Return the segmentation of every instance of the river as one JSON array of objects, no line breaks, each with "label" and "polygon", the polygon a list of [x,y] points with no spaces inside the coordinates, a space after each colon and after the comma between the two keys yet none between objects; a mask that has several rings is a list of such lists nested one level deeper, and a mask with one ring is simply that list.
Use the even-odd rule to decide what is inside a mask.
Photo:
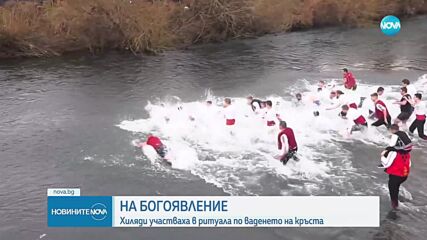
[{"label": "river", "polygon": [[[426,76],[427,72],[427,17],[420,17],[403,21],[401,33],[395,37],[385,37],[378,28],[347,29],[331,28],[266,36],[255,39],[230,41],[226,43],[197,46],[184,51],[170,51],[160,55],[139,57],[123,54],[113,54],[94,56],[70,55],[60,58],[1,60],[0,68],[0,240],[69,239],[293,239],[335,239],[339,240],[362,239],[388,240],[425,239],[427,218],[427,155],[426,143],[415,141],[416,147],[413,153],[413,170],[402,191],[403,203],[400,211],[390,212],[386,175],[376,167],[383,142],[376,142],[375,135],[361,139],[344,139],[337,133],[297,124],[302,114],[289,119],[302,137],[303,160],[288,167],[270,165],[260,151],[270,148],[267,144],[254,146],[236,143],[236,149],[221,150],[223,146],[216,145],[207,150],[202,134],[181,143],[192,147],[197,156],[197,163],[177,169],[154,164],[147,160],[129,143],[134,139],[145,136],[146,132],[133,130],[139,119],[151,119],[145,107],[149,100],[152,104],[177,102],[176,95],[184,105],[209,98],[216,99],[226,95],[240,100],[249,94],[288,101],[293,93],[306,90],[315,85],[317,81],[339,79],[342,67],[348,67],[357,77],[366,91],[382,86],[390,91],[389,97],[394,98],[402,78],[409,78],[427,96]],[[334,195],[379,195],[381,199],[381,228],[347,228],[169,229],[63,229],[46,228],[46,189],[55,187],[79,187],[83,195]],[[168,134],[161,129],[156,132],[162,136]]]}]

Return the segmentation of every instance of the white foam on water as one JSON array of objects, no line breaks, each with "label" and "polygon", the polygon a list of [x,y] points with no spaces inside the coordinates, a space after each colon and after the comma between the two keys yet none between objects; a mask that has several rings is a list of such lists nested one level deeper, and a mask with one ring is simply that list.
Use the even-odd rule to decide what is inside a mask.
[{"label": "white foam on water", "polygon": [[[355,133],[351,136],[345,135],[347,122],[337,116],[341,109],[326,110],[328,91],[321,96],[317,92],[317,84],[312,84],[305,80],[299,80],[294,86],[290,86],[286,92],[292,94],[302,92],[304,104],[297,107],[290,96],[267,96],[262,98],[273,101],[275,109],[294,131],[298,142],[298,162],[290,160],[286,167],[273,157],[278,154],[277,141],[278,127],[267,127],[265,121],[253,113],[247,104],[244,96],[232,97],[232,105],[236,114],[236,126],[226,126],[221,105],[223,98],[207,90],[204,99],[191,102],[181,102],[177,97],[153,103],[149,102],[145,108],[149,115],[147,119],[123,121],[117,126],[122,129],[136,133],[158,135],[168,147],[170,156],[172,156],[172,167],[189,171],[195,175],[231,194],[258,194],[262,192],[259,182],[266,176],[274,176],[284,179],[295,179],[303,182],[305,190],[310,194],[315,194],[319,189],[323,179],[336,178],[343,182],[342,187],[346,186],[345,179],[357,174],[351,163],[352,153],[342,148],[342,142],[352,143],[356,141],[375,146],[383,147],[387,144],[389,136],[386,129],[369,127],[365,133]],[[366,115],[373,106],[370,96],[379,86],[360,84],[356,92],[343,90],[347,98],[359,103],[360,97],[367,97],[361,110]],[[399,86],[385,86],[385,93],[383,97],[393,117],[399,113],[399,107],[391,102],[400,99]],[[426,74],[413,84],[419,89],[425,89],[427,81]],[[338,89],[339,79],[331,79],[330,89]],[[310,101],[320,97],[323,106],[317,107]],[[205,100],[213,100],[213,105],[209,107],[205,104]],[[313,117],[313,110],[321,112],[319,117]]]}]

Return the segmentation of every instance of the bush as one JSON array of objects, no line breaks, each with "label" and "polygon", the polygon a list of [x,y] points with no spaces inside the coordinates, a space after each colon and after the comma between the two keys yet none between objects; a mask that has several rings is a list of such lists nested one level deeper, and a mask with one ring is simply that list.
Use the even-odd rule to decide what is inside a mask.
[{"label": "bush", "polygon": [[235,38],[242,38],[303,28],[336,25],[363,26],[378,22],[386,14],[411,15],[427,12],[427,0],[293,0],[189,0],[183,1],[149,0],[50,0],[41,3],[25,1],[12,2],[0,7],[0,57],[15,56],[42,56],[59,55],[67,52],[85,50],[95,53],[99,51],[111,49],[126,50],[134,53],[147,52],[156,52],[173,47],[208,42],[217,42]]}]

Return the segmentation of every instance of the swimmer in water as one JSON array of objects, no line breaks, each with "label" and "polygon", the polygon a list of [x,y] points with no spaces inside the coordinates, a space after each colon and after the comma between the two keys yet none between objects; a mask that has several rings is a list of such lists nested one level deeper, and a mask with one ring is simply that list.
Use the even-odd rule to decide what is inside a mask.
[{"label": "swimmer in water", "polygon": [[337,92],[335,91],[331,91],[329,95],[329,99],[330,107],[326,108],[326,110],[329,110],[331,107],[331,109],[335,109],[336,108],[335,106],[340,104],[337,103],[338,99],[336,98],[337,96]]},{"label": "swimmer in water", "polygon": [[248,96],[247,99],[247,103],[251,108],[254,112],[258,112],[259,110],[263,108],[262,103],[262,102],[264,102],[259,99],[254,99],[253,96]]},{"label": "swimmer in water", "polygon": [[293,102],[296,107],[303,105],[302,99],[302,95],[301,93],[297,93],[295,96],[295,98]]},{"label": "swimmer in water", "polygon": [[332,110],[340,108],[343,105],[349,105],[349,107],[357,109],[357,105],[353,102],[349,103],[349,102],[345,95],[344,97],[344,92],[340,91],[342,90],[336,90],[338,91],[333,91],[330,96],[332,101],[331,106],[326,109],[327,110]]},{"label": "swimmer in water", "polygon": [[347,119],[349,123],[348,126],[348,133],[351,134],[355,131],[364,131],[368,126],[367,122],[365,118],[359,111],[359,110],[352,108],[347,105],[343,105],[342,108],[342,113],[340,114],[342,118]]},{"label": "swimmer in water", "polygon": [[330,90],[334,88],[335,86],[335,84],[326,84],[326,82],[322,80],[321,79],[318,83],[318,87],[317,90],[318,92],[322,92],[324,90],[328,89]]},{"label": "swimmer in water", "polygon": [[159,138],[153,135],[149,135],[146,141],[146,142],[137,141],[133,144],[137,147],[143,148],[144,146],[148,145],[154,148],[154,149],[161,158],[163,159],[165,158],[167,153],[167,149],[166,147]]},{"label": "swimmer in water", "polygon": [[[316,117],[320,115],[319,109],[321,105],[321,101],[324,99],[323,94],[325,89],[327,89],[327,86],[325,82],[326,81],[320,80],[318,83],[317,93],[311,97],[311,100],[314,105],[314,108],[317,109],[313,111],[313,115]],[[335,92],[334,93],[335,95]]]},{"label": "swimmer in water", "polygon": [[321,80],[318,82],[318,87],[317,91],[319,92],[324,90],[326,88],[326,84],[325,81]]},{"label": "swimmer in water", "polygon": [[[188,114],[188,119],[191,121],[195,121],[195,117],[190,114]],[[184,110],[183,106],[178,106],[178,111],[180,111],[185,112],[182,110]],[[167,123],[169,120],[168,118]]]},{"label": "swimmer in water", "polygon": [[231,99],[229,98],[225,98],[224,101],[223,105],[224,111],[224,116],[226,120],[226,122],[225,122],[227,126],[231,126],[235,125],[236,122],[234,110],[232,106],[231,105]]},{"label": "swimmer in water", "polygon": [[300,160],[295,155],[297,152],[298,148],[294,133],[292,129],[288,127],[287,128],[287,123],[284,121],[280,121],[279,126],[280,132],[278,135],[278,149],[283,153],[275,158],[277,158],[284,164],[282,165],[286,165],[287,163],[291,158],[296,161]]}]

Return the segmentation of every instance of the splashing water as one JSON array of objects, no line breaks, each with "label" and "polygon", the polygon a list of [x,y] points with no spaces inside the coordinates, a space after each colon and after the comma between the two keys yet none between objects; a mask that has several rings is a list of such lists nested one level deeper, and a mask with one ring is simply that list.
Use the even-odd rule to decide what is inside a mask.
[{"label": "splashing water", "polygon": [[[298,154],[300,161],[290,161],[285,167],[273,157],[278,154],[276,138],[279,131],[278,127],[268,127],[263,119],[259,115],[255,115],[247,104],[245,97],[233,97],[232,106],[236,115],[236,126],[226,126],[221,105],[223,97],[215,96],[210,90],[206,91],[204,100],[191,102],[182,102],[176,97],[154,103],[149,102],[145,108],[150,118],[130,121],[122,121],[117,127],[136,133],[158,135],[168,147],[173,158],[173,168],[187,170],[222,189],[229,194],[240,194],[255,195],[274,190],[265,190],[259,183],[274,176],[286,181],[288,190],[276,189],[283,195],[292,194],[292,189],[301,188],[312,195],[322,190],[322,180],[334,181],[339,192],[352,186],[349,179],[361,176],[351,164],[352,153],[342,147],[342,143],[358,143],[381,147],[385,146],[389,137],[385,128],[370,128],[363,133],[357,132],[350,136],[346,135],[347,121],[338,117],[339,109],[327,110],[329,91],[321,94],[317,93],[317,85],[301,80],[289,87],[285,93],[303,93],[303,104],[297,106],[290,96],[268,96],[264,98],[272,101],[276,112],[294,129],[299,147]],[[367,97],[360,111],[367,117],[368,110],[374,108],[369,96],[379,87],[360,83],[356,92],[344,90],[347,100],[359,103],[361,97]],[[394,117],[399,113],[399,107],[391,102],[400,99],[399,86],[386,86],[383,99]],[[413,85],[419,90],[426,90],[427,75],[423,75]],[[320,108],[311,102],[316,98],[322,101]],[[313,111],[320,111],[320,117],[313,117]],[[205,99],[214,102],[211,106],[205,105]],[[332,87],[338,80],[329,81]]]}]

